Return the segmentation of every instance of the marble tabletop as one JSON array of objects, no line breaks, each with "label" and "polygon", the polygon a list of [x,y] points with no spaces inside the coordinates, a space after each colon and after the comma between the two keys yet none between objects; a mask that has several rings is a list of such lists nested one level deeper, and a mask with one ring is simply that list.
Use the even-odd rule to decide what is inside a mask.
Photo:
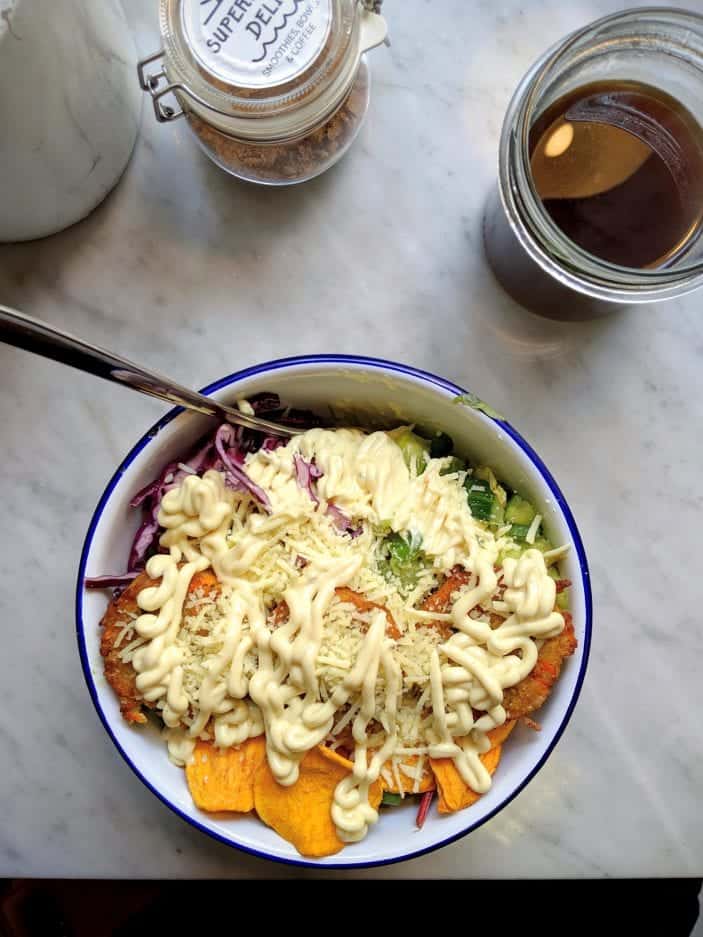
[{"label": "marble tabletop", "polygon": [[[700,296],[585,323],[562,324],[527,315],[500,291],[482,257],[480,227],[483,201],[494,178],[499,127],[512,88],[543,47],[596,16],[627,6],[604,0],[445,0],[440,4],[386,0],[393,47],[373,52],[373,93],[368,120],[349,155],[330,173],[300,188],[269,190],[237,184],[200,155],[182,124],[157,125],[146,107],[135,154],[119,187],[86,221],[48,240],[0,247],[0,299],[198,386],[255,361],[308,352],[349,352],[384,356],[427,368],[472,389],[510,418],[546,459],[571,502],[590,553],[596,614],[590,667],[578,707],[561,743],[536,779],[495,820],[436,854],[372,873],[376,877],[683,876],[703,872],[703,738],[696,715],[700,701],[700,584],[692,560],[700,545],[703,381],[703,322]],[[114,750],[90,703],[77,656],[72,596],[79,553],[90,514],[114,466],[144,429],[164,411],[158,403],[10,348],[0,347],[0,406],[5,518],[0,559],[5,644],[0,733],[2,745],[0,875],[11,876],[235,877],[308,875],[245,856],[192,830],[144,789]],[[142,55],[157,49],[156,1],[124,0]]]}]

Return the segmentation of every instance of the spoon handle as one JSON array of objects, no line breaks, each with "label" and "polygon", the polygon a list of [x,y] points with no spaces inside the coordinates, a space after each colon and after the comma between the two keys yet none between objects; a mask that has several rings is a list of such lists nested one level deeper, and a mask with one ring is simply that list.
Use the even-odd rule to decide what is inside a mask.
[{"label": "spoon handle", "polygon": [[146,369],[126,359],[86,342],[42,321],[0,304],[0,340],[10,345],[45,357],[171,403],[250,428],[279,435],[296,435],[299,430],[257,418],[225,405],[172,381],[163,375]]}]

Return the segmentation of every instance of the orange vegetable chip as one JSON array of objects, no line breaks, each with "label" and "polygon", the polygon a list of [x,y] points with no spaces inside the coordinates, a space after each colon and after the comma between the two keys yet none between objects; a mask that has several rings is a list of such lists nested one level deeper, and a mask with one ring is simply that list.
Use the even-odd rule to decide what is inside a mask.
[{"label": "orange vegetable chip", "polygon": [[[384,790],[393,793],[414,793],[414,779],[405,774],[399,767],[397,773],[392,771],[391,763],[390,761],[383,767],[393,782],[389,783],[384,777],[382,781]],[[425,759],[417,793],[423,793],[435,789],[436,785],[429,759]],[[420,756],[406,756],[401,763],[410,768],[415,768]]]},{"label": "orange vegetable chip", "polygon": [[[443,813],[452,813],[470,806],[479,800],[481,795],[472,790],[465,782],[456,768],[452,759],[431,759],[431,765],[439,790],[438,812]],[[479,756],[482,762],[491,775],[495,772],[501,757],[501,746],[500,745]]]},{"label": "orange vegetable chip", "polygon": [[193,760],[186,767],[186,779],[194,802],[200,809],[211,812],[220,811],[248,812],[254,809],[254,775],[266,758],[265,735],[247,740],[236,748],[220,749],[210,742],[198,741],[195,748]]},{"label": "orange vegetable chip", "polygon": [[492,730],[487,733],[487,736],[490,741],[492,748],[502,744],[507,738],[515,727],[517,720],[510,720]]},{"label": "orange vegetable chip", "polygon": [[[475,803],[481,796],[468,787],[457,770],[452,759],[431,760],[430,763],[440,791],[438,809],[440,813],[448,813],[457,811]],[[485,754],[480,756],[482,761],[492,775],[495,771],[500,760],[501,746],[513,730],[516,724],[516,720],[510,720],[488,732],[487,735],[491,743],[491,749]]]},{"label": "orange vegetable chip", "polygon": [[[317,857],[333,855],[346,845],[338,838],[331,814],[335,788],[340,781],[351,773],[352,763],[335,752],[320,746],[306,753],[300,764],[299,777],[294,785],[287,787],[278,784],[265,760],[258,769],[254,779],[254,805],[260,819],[296,848],[302,856]],[[382,795],[382,786],[380,781],[371,786],[369,800],[374,809],[379,806]]]}]

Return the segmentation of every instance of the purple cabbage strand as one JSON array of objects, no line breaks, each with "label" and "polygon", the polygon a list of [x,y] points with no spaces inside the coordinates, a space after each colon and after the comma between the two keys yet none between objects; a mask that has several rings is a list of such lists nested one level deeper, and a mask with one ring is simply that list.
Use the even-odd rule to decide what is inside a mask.
[{"label": "purple cabbage strand", "polygon": [[339,508],[334,503],[330,502],[327,508],[327,514],[331,519],[336,528],[342,533],[347,533],[353,539],[361,535],[364,527],[360,524],[355,527],[352,523],[351,519]]},{"label": "purple cabbage strand", "polygon": [[296,453],[293,457],[297,484],[303,489],[307,491],[312,501],[319,506],[319,498],[313,484],[315,480],[319,479],[323,474],[313,461],[309,463],[304,460],[303,457]]},{"label": "purple cabbage strand", "polygon": [[[236,446],[236,433],[232,426],[225,423],[218,428],[215,437],[215,446],[225,467],[225,475],[231,486],[238,490],[247,491],[266,511],[271,512],[271,504],[265,491],[251,480],[241,466],[244,460]],[[225,447],[229,445],[229,450]]]},{"label": "purple cabbage strand", "polygon": [[[143,570],[150,555],[158,551],[159,524],[158,514],[162,498],[170,490],[179,486],[190,473],[201,475],[212,469],[224,472],[227,485],[238,490],[245,490],[269,512],[270,504],[266,493],[250,479],[242,467],[247,454],[261,449],[271,451],[286,443],[287,439],[245,428],[223,424],[196,443],[188,457],[180,462],[169,462],[161,471],[158,476],[134,495],[130,502],[131,507],[143,507],[144,518],[137,531],[130,549],[127,573],[119,576],[89,577],[85,581],[88,588],[107,588],[114,582],[116,595]],[[310,411],[282,407],[279,395],[269,392],[261,392],[248,399],[255,413],[276,422],[303,429],[321,425],[320,417]],[[310,471],[310,484],[318,476],[316,467]],[[319,503],[310,488],[311,496]],[[339,527],[349,532],[350,527]]]}]

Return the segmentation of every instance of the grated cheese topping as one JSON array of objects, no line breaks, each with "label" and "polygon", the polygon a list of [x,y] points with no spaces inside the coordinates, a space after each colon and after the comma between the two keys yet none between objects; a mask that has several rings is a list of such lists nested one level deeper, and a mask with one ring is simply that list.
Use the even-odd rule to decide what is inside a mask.
[{"label": "grated cheese topping", "polygon": [[543,519],[540,514],[536,514],[531,523],[526,534],[525,539],[527,543],[534,544],[538,531]]},{"label": "grated cheese topping", "polygon": [[[271,513],[263,513],[247,493],[231,490],[217,470],[189,476],[162,498],[159,514],[162,552],[149,560],[146,571],[155,582],[137,595],[142,614],[130,625],[129,640],[120,654],[135,667],[138,692],[161,711],[171,759],[182,765],[191,758],[198,737],[228,748],[265,732],[269,765],[280,785],[294,784],[303,754],[322,742],[348,753],[355,767],[336,789],[332,815],[339,837],[346,842],[361,840],[378,816],[369,803],[369,787],[380,777],[400,791],[419,790],[426,758],[452,758],[464,781],[480,794],[489,789],[491,780],[479,757],[490,745],[486,732],[506,721],[502,690],[523,680],[537,661],[537,642],[560,632],[565,620],[555,609],[555,584],[538,549],[496,565],[507,538],[495,536],[471,517],[461,473],[442,475],[442,458],[408,467],[399,446],[387,433],[346,429],[312,429],[274,450],[248,455],[244,470],[269,496]],[[402,582],[379,560],[379,544],[387,533],[403,534],[409,544],[421,546],[423,561],[412,583]],[[468,582],[452,595],[446,612],[428,612],[419,607],[456,566],[468,572]],[[316,498],[297,482],[296,461],[302,459],[317,466]],[[331,504],[362,528],[357,537],[339,531],[327,511]],[[191,586],[194,576],[209,569],[217,579],[217,589],[196,591]],[[490,624],[497,610],[503,622]]]}]

